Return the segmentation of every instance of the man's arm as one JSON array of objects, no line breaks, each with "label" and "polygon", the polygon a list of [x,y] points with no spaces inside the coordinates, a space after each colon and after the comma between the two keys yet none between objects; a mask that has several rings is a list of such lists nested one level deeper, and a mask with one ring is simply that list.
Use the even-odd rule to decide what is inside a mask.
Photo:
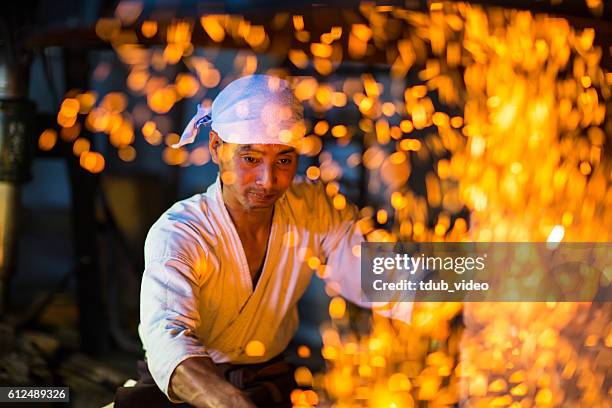
[{"label": "man's arm", "polygon": [[233,408],[255,408],[255,406],[241,391],[232,385],[222,377],[209,357],[193,357],[187,359],[178,365],[174,371],[170,380],[169,394],[174,399],[179,399],[199,408],[220,408],[224,407]]},{"label": "man's arm", "polygon": [[389,318],[397,319],[406,322],[410,322],[412,313],[412,302],[370,302],[362,298],[361,281],[361,260],[358,249],[361,243],[365,240],[364,233],[358,221],[358,212],[356,207],[349,203],[341,210],[335,209],[330,198],[320,185],[318,193],[314,199],[317,204],[317,222],[325,228],[322,235],[321,248],[330,272],[325,279],[328,283],[332,283],[334,288],[342,297],[359,306],[370,309],[379,315]]}]

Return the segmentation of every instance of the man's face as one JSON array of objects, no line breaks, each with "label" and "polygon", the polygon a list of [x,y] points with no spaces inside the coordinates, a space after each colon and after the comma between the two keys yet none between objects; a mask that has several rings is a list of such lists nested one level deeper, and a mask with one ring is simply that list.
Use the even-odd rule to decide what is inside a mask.
[{"label": "man's face", "polygon": [[[230,200],[229,204],[239,204],[246,210],[269,209],[280,198],[290,185],[296,173],[298,157],[294,148],[285,145],[275,144],[254,144],[246,145],[221,142],[215,132],[211,132],[210,150],[214,161],[219,164],[221,175],[229,174],[229,177],[224,177],[224,198]],[[226,178],[233,182],[227,182]]]}]

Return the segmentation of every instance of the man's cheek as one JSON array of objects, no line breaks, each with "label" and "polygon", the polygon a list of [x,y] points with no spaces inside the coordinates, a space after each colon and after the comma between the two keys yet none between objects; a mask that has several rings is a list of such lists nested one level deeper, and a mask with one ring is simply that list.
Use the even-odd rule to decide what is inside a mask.
[{"label": "man's cheek", "polygon": [[281,183],[279,183],[282,190],[285,190],[289,188],[292,182],[295,175],[295,173],[292,173],[288,174],[283,174],[283,175],[281,179]]},{"label": "man's cheek", "polygon": [[233,168],[235,172],[240,183],[244,185],[248,185],[252,180],[255,176],[255,172],[251,169],[248,168],[244,165],[236,164]]},{"label": "man's cheek", "polygon": [[287,188],[291,185],[297,172],[297,164],[295,164],[292,169],[288,171],[283,173],[283,185],[286,189]]},{"label": "man's cheek", "polygon": [[234,173],[236,177],[238,182],[247,178],[248,176],[248,172],[246,172],[244,166],[238,159],[235,158],[229,161],[228,161],[224,169],[225,170],[230,171]]}]

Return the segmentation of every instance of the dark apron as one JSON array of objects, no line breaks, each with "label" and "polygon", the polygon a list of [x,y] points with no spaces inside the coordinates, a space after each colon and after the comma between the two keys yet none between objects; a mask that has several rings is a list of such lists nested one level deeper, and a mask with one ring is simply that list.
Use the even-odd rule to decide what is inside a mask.
[{"label": "dark apron", "polygon": [[[217,364],[217,368],[222,372],[227,381],[242,391],[258,408],[280,408],[291,407],[290,394],[297,386],[294,379],[294,367],[279,356],[267,362],[258,364],[240,365],[235,365],[227,363]],[[191,405],[184,403],[177,404],[170,401],[156,385],[145,361],[137,361],[138,381],[133,387],[118,387],[115,396],[115,408],[178,408],[191,407]]]}]

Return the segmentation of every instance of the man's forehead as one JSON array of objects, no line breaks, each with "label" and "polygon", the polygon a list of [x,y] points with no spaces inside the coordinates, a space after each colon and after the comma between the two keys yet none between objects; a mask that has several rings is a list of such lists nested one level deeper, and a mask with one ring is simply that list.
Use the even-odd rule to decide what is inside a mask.
[{"label": "man's forehead", "polygon": [[245,152],[255,152],[263,154],[273,153],[274,154],[283,154],[288,153],[295,152],[296,149],[294,147],[280,144],[236,144],[236,152],[240,153]]}]

